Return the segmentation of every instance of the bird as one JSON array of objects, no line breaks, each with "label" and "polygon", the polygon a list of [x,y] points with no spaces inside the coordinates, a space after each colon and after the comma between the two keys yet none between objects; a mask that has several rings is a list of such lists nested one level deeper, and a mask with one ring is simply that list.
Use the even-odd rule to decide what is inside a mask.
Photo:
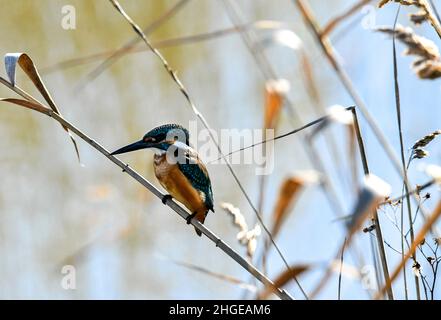
[{"label": "bird", "polygon": [[[154,128],[145,134],[142,139],[121,148],[111,153],[111,155],[116,155],[142,149],[153,149],[155,153],[153,160],[154,173],[159,182],[168,193],[161,199],[164,205],[168,199],[172,198],[183,204],[191,213],[186,219],[188,225],[194,217],[203,224],[209,211],[214,212],[214,202],[211,181],[205,165],[200,158],[198,154],[192,147],[189,142],[189,130],[178,124],[165,124]],[[201,231],[195,228],[198,237],[202,235]]]}]

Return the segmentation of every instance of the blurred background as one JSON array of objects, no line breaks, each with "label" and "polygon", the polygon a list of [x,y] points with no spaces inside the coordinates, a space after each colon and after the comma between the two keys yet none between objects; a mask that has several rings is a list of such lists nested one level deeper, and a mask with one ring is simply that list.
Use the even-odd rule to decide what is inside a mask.
[{"label": "blurred background", "polygon": [[[0,114],[0,298],[100,299],[236,299],[245,297],[245,288],[171,262],[188,263],[248,282],[251,278],[243,269],[205,238],[198,238],[182,219],[102,155],[77,138],[84,167],[79,165],[73,148],[66,134],[55,121],[34,112],[1,102]],[[125,55],[95,79],[86,77],[103,60],[91,59],[68,66],[56,65],[62,62],[116,49],[136,37],[130,26],[108,1],[63,0],[13,1],[0,0],[0,53],[25,52],[31,56],[64,117],[108,149],[113,150],[138,139],[151,128],[164,123],[187,124],[196,118],[183,97],[152,52],[142,51]],[[213,129],[262,129],[265,107],[265,79],[239,32],[208,40],[160,48],[161,52],[177,72],[198,107]],[[278,77],[289,80],[291,89],[287,95],[301,120],[285,109],[277,122],[276,133],[284,133],[323,114],[324,108],[336,104],[348,106],[353,104],[303,20],[293,1],[236,0],[244,23],[271,20],[282,22],[299,37],[310,60],[320,99],[320,108],[305,88],[305,72],[298,54],[285,46],[274,44],[266,48],[265,52]],[[391,38],[368,29],[376,25],[392,25],[397,7],[390,4],[378,10],[376,0],[341,23],[330,35],[342,63],[360,94],[398,155],[399,147],[393,86],[392,43]],[[301,193],[276,240],[290,265],[309,264],[315,266],[298,278],[307,293],[311,291],[344,240],[345,230],[320,187],[311,185]],[[416,140],[440,127],[441,82],[417,79],[410,66],[412,58],[402,56],[403,46],[398,44],[398,62],[403,118],[404,144],[407,152]],[[154,42],[229,28],[234,25],[223,1],[188,0],[178,11],[148,36]],[[220,208],[220,203],[228,202],[239,208],[251,226],[256,219],[253,212],[225,165],[208,165],[213,186],[216,213],[208,215],[206,225],[245,257],[246,249],[238,243],[231,217]],[[281,183],[295,172],[314,168],[305,149],[305,135],[291,135],[275,144],[274,172],[267,176],[262,214],[269,226]],[[321,136],[315,143],[343,206],[340,216],[349,214],[357,198],[352,183],[347,133],[344,127],[336,125],[325,132],[335,140],[337,149],[330,153],[329,141]],[[361,124],[371,171],[392,185],[392,196],[401,194],[401,180],[362,117]],[[180,1],[124,1],[120,4],[143,29]],[[329,1],[307,1],[322,26],[358,1]],[[360,280],[348,273],[342,277],[341,299],[370,299],[376,290],[367,289]],[[259,180],[254,165],[233,165],[235,170],[254,204],[259,202]],[[152,166],[152,153],[145,151],[119,156],[158,187]],[[359,232],[354,240],[367,265],[372,263],[372,234]],[[400,248],[400,236],[384,212],[379,211],[385,237],[392,247]],[[76,272],[76,290],[66,290],[61,286],[63,265],[74,265]],[[267,259],[268,276],[272,279],[284,270],[284,263],[273,249]],[[66,31],[62,26],[64,5],[74,6],[76,15],[76,29]],[[317,298],[337,299],[338,272]],[[413,183],[423,184],[429,178],[412,163],[408,176]],[[429,148],[430,156],[423,162],[440,164],[441,146],[435,141]],[[440,43],[434,30],[427,23],[415,29],[419,34]],[[22,88],[38,96],[30,81],[19,71],[17,81]],[[424,204],[429,212],[437,202],[438,190],[434,187],[428,190],[434,195]],[[391,270],[399,261],[400,255],[386,247]],[[403,7],[398,22],[410,26],[407,14],[416,10]],[[403,299],[403,283],[400,277],[394,284],[395,297]],[[286,288],[295,298],[303,298],[297,286],[291,282]],[[357,260],[348,252],[344,261],[350,266],[358,266]],[[254,30],[260,39],[271,37],[271,30]],[[12,92],[1,86],[0,97],[12,97]],[[357,167],[357,182],[362,180],[362,167]],[[261,237],[258,244],[256,257],[264,245]],[[412,262],[405,268],[412,275]],[[415,298],[415,291],[410,289],[410,298]],[[409,277],[409,287],[413,288],[413,280]]]}]

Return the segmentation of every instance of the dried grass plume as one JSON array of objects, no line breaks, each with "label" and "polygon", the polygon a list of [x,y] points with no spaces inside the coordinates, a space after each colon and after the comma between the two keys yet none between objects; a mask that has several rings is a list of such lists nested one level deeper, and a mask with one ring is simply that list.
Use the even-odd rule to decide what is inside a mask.
[{"label": "dried grass plume", "polygon": [[376,29],[377,31],[392,35],[395,34],[396,38],[408,47],[404,53],[406,55],[412,55],[418,58],[413,62],[412,67],[420,79],[435,79],[441,77],[441,61],[439,49],[432,41],[423,37],[416,35],[410,27],[404,27],[400,25],[396,25],[395,31],[392,27],[383,26]]}]

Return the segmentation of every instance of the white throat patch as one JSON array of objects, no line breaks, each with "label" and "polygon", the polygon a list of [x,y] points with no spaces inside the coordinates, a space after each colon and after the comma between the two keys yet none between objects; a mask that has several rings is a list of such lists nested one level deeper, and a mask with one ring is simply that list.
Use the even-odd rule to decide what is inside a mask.
[{"label": "white throat patch", "polygon": [[155,153],[155,155],[161,156],[165,154],[167,152],[161,149],[155,148],[151,148]]}]

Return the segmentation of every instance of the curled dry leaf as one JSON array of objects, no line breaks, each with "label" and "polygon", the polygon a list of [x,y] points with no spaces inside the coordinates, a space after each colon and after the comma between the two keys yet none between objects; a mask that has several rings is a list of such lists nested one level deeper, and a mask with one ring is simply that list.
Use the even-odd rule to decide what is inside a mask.
[{"label": "curled dry leaf", "polygon": [[329,117],[332,121],[338,122],[345,125],[349,125],[353,123],[353,116],[351,111],[347,109],[340,105],[332,105],[327,109],[327,113]]},{"label": "curled dry leaf", "polygon": [[441,167],[436,165],[426,165],[424,169],[425,173],[434,179],[437,184],[441,184]]},{"label": "curled dry leaf", "polygon": [[325,120],[315,127],[313,131],[310,133],[309,137],[312,138],[318,134],[321,131],[333,123],[339,123],[345,125],[352,126],[353,120],[352,112],[340,105],[333,105],[328,107],[326,111],[327,116]]},{"label": "curled dry leaf", "polygon": [[274,211],[273,212],[273,222],[272,235],[275,236],[279,231],[282,225],[295,202],[296,198],[301,190],[307,184],[311,184],[316,183],[321,179],[318,173],[314,171],[303,171],[289,178],[285,179],[280,188]]},{"label": "curled dry leaf", "polygon": [[408,47],[404,53],[407,55],[412,55],[417,57],[417,58],[412,65],[414,72],[422,79],[435,79],[441,77],[441,61],[439,49],[432,41],[420,36],[416,35],[410,27],[404,27],[398,24],[395,29],[388,27],[379,27],[375,30],[388,34],[395,34],[396,38]]},{"label": "curled dry leaf", "polygon": [[274,282],[274,286],[266,286],[263,290],[258,296],[259,297],[257,298],[262,300],[267,298],[271,293],[287,284],[302,273],[306,271],[310,268],[308,265],[300,265],[291,267],[287,270],[286,270],[278,276]]},{"label": "curled dry leaf", "polygon": [[367,216],[384,198],[389,196],[391,191],[391,186],[387,183],[378,177],[372,174],[370,174],[365,176],[363,186],[355,205],[351,215],[351,219],[347,225],[349,230],[354,231],[360,227],[364,220]]},{"label": "curled dry leaf", "polygon": [[280,29],[273,32],[268,36],[265,36],[259,43],[260,47],[264,48],[268,47],[272,45],[281,45],[289,48],[296,51],[302,48],[303,44],[301,39],[297,35],[296,33],[289,29]]},{"label": "curled dry leaf", "polygon": [[354,280],[362,278],[362,276],[359,271],[356,267],[343,262],[343,263],[339,260],[333,260],[330,267],[332,271],[333,272],[337,274],[341,274],[349,279],[354,279]]},{"label": "curled dry leaf", "polygon": [[266,82],[265,89],[265,105],[264,128],[267,129],[273,129],[275,128],[283,105],[283,101],[286,94],[290,90],[290,85],[288,81],[284,79],[280,79],[276,80],[270,80]]},{"label": "curled dry leaf", "polygon": [[[46,101],[51,109],[56,113],[61,116],[60,112],[49,92],[43,82],[35,65],[30,57],[24,53],[7,53],[4,58],[6,73],[8,77],[10,84],[15,87],[16,85],[16,73],[17,65],[22,69]],[[27,100],[15,99],[2,100],[22,106],[47,114],[47,110],[43,109],[42,106],[34,101],[30,101],[29,103],[24,103]],[[79,161],[81,161],[77,144],[73,136],[70,132],[68,128],[62,125],[63,129],[68,133],[73,144]]]},{"label": "curled dry leaf", "polygon": [[303,186],[303,181],[297,177],[293,177],[285,180],[280,188],[273,215],[273,224],[272,235],[275,236],[279,231],[281,226],[285,219],[290,208],[293,206],[295,198]]}]

